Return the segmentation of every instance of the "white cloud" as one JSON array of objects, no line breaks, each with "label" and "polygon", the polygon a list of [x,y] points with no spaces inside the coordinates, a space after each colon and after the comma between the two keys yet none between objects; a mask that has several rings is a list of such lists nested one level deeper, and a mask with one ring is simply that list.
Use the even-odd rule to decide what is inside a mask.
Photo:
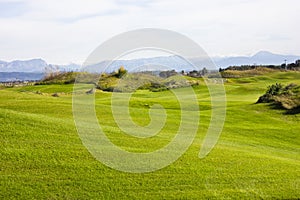
[{"label": "white cloud", "polygon": [[[149,27],[160,28],[165,28],[180,32],[188,36],[197,42],[212,55],[249,54],[264,49],[280,53],[291,53],[300,55],[299,38],[298,34],[300,30],[299,24],[300,18],[298,10],[300,6],[300,2],[296,0],[288,0],[284,1],[276,0],[200,0],[144,0],[140,1],[128,0],[118,0],[114,1],[102,0],[77,0],[73,1],[69,0],[52,1],[48,0],[22,0],[17,3],[19,12],[14,12],[9,16],[0,16],[0,24],[1,28],[0,35],[0,59],[4,60],[21,59],[40,57],[52,63],[83,62],[90,52],[104,41],[115,35],[132,29]],[[2,3],[7,1],[0,0],[0,11]]]}]

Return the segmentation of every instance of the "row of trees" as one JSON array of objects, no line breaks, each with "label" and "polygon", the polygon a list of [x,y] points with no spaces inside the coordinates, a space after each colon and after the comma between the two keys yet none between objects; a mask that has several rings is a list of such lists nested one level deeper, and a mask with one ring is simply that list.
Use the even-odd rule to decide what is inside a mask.
[{"label": "row of trees", "polygon": [[225,71],[228,70],[235,70],[239,71],[252,70],[257,68],[260,67],[272,69],[283,70],[291,70],[300,71],[300,60],[298,60],[294,62],[296,63],[285,64],[285,63],[281,65],[250,65],[234,66],[230,66],[224,69],[220,68],[219,67],[219,72]]},{"label": "row of trees", "polygon": [[[204,67],[203,69],[198,71],[196,70],[186,72],[183,70],[181,71],[181,75],[183,75],[193,77],[202,77],[208,74],[210,72]],[[168,71],[163,71],[159,73],[159,76],[163,78],[166,78],[180,74],[178,73],[174,70],[170,70]]]},{"label": "row of trees", "polygon": [[187,76],[194,77],[202,77],[208,74],[208,70],[204,67],[203,69],[198,71],[196,70],[191,71],[186,74]]}]

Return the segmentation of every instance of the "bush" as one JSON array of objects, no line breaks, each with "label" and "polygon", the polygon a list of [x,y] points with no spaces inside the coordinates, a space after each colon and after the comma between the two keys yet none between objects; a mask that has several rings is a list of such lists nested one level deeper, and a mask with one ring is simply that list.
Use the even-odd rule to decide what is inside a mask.
[{"label": "bush", "polygon": [[273,103],[274,105],[278,105],[283,108],[289,110],[298,109],[299,111],[300,103],[300,86],[299,86],[295,84],[290,84],[286,86],[285,87],[281,84],[276,83],[276,84],[269,86],[265,94],[260,97],[256,103]]},{"label": "bush", "polygon": [[149,88],[150,91],[154,92],[158,92],[168,90],[168,89],[165,85],[160,83],[152,82]]},{"label": "bush", "polygon": [[114,76],[118,78],[122,78],[126,73],[127,75],[127,71],[122,65],[115,74],[114,72]]},{"label": "bush", "polygon": [[273,95],[279,95],[283,90],[283,85],[279,83],[279,85],[277,82],[276,84],[269,86],[267,92],[266,90],[266,94]]}]

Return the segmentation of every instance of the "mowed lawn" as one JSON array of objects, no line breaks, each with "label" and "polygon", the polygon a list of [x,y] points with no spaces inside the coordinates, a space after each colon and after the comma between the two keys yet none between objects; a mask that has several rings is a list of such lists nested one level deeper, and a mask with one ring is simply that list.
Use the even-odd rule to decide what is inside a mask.
[{"label": "mowed lawn", "polygon": [[[300,114],[292,115],[288,114],[283,110],[275,110],[266,104],[255,104],[258,97],[264,93],[268,85],[276,83],[300,83],[300,73],[292,72],[278,72],[255,77],[234,79],[228,79],[225,84],[227,103],[227,115],[223,131],[217,144],[207,157],[200,160],[198,156],[211,116],[210,99],[205,84],[193,88],[198,97],[200,112],[200,121],[198,133],[193,143],[185,154],[175,162],[163,169],[148,173],[136,174],[117,171],[106,166],[94,158],[84,146],[77,133],[72,113],[72,85],[49,85],[0,89],[0,199],[7,199],[242,199],[300,199]],[[130,103],[131,116],[136,123],[142,126],[150,122],[148,114],[149,106],[159,103],[165,107],[168,117],[165,128],[157,136],[146,139],[139,139],[126,135],[119,130],[113,119],[111,108],[111,93],[96,91],[96,109],[99,122],[113,143],[129,151],[136,152],[151,152],[169,143],[179,127],[180,113],[180,106],[174,95],[170,91],[158,92],[138,91],[133,94]],[[60,97],[51,97],[52,93],[58,93]]]}]

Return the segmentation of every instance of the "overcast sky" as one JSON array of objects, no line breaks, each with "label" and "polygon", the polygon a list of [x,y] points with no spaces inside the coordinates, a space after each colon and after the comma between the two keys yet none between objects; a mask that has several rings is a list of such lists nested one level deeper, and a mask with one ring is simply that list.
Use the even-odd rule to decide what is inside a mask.
[{"label": "overcast sky", "polygon": [[93,50],[104,41],[122,32],[140,28],[163,28],[173,30],[188,36],[195,41],[211,56],[250,55],[262,50],[267,50],[275,53],[300,55],[300,0],[294,0],[58,0],[0,0],[0,60],[8,61],[18,59],[43,58],[49,63],[62,64],[73,62],[82,63]]}]

